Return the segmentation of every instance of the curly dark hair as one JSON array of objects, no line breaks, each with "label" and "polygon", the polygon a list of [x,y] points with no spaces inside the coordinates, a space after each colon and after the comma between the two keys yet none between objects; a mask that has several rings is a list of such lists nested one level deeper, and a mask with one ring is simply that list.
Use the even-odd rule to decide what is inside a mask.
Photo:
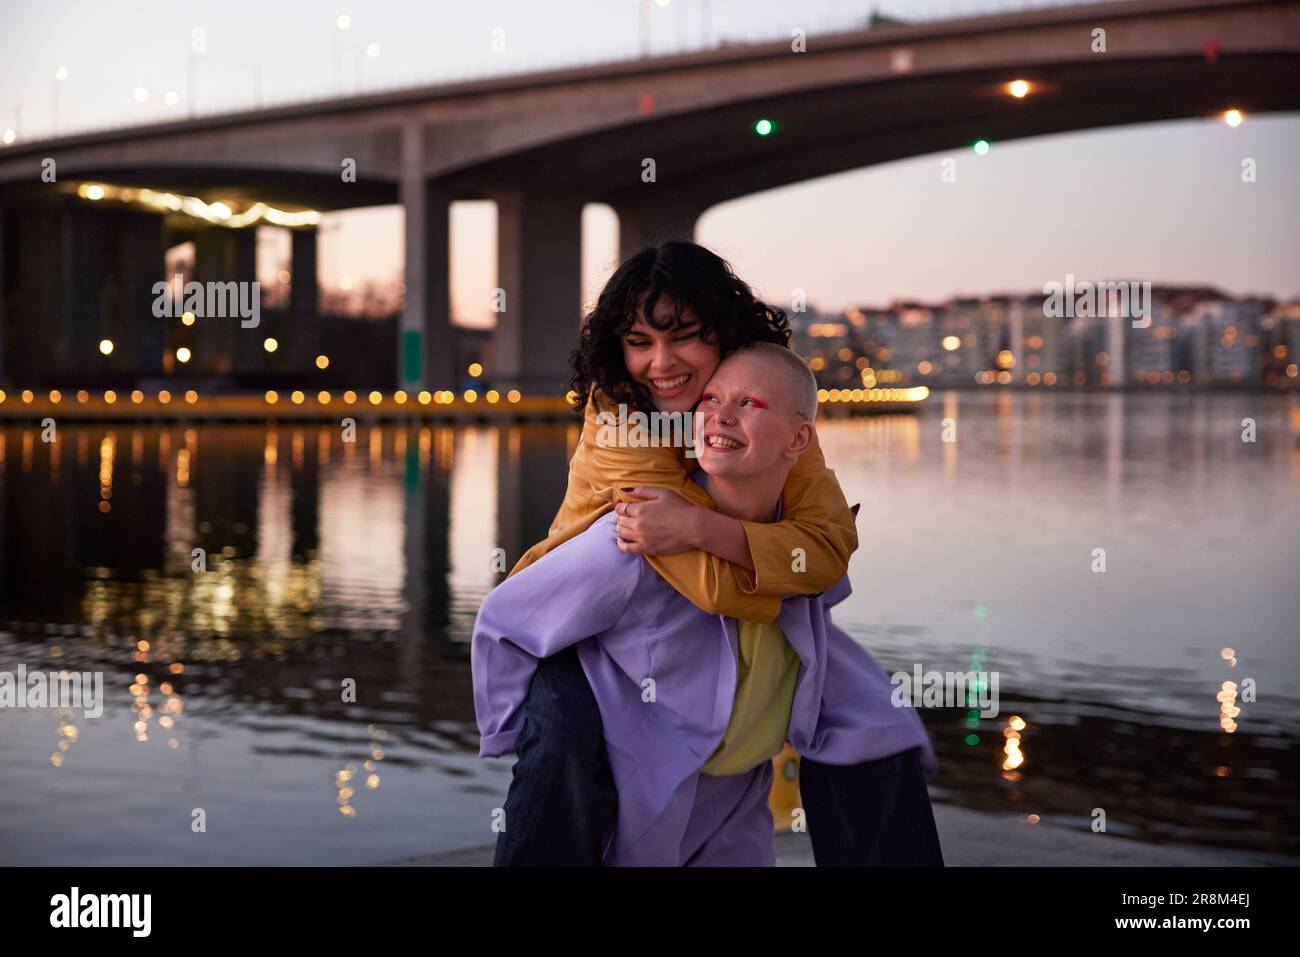
[{"label": "curly dark hair", "polygon": [[[736,276],[730,264],[705,247],[689,241],[671,240],[641,250],[624,261],[604,286],[593,309],[584,318],[578,347],[571,353],[572,376],[570,382],[575,409],[581,413],[595,392],[615,404],[623,403],[646,414],[655,410],[648,388],[630,378],[624,361],[622,339],[636,321],[639,307],[647,323],[659,330],[674,329],[682,324],[682,314],[688,307],[699,318],[701,339],[718,344],[722,357],[761,341],[788,347],[791,334],[785,311],[756,299],[747,283]],[[667,326],[653,320],[655,306],[661,294],[667,296],[676,309]]]}]

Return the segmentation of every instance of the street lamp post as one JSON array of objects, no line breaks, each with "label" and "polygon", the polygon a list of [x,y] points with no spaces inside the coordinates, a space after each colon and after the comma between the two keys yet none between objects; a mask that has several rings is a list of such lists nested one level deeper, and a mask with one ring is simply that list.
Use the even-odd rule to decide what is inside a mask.
[{"label": "street lamp post", "polygon": [[342,32],[351,26],[351,17],[346,14],[340,14],[336,19],[336,30],[334,34],[334,56],[335,88],[338,93],[342,93],[343,49]]},{"label": "street lamp post", "polygon": [[52,103],[53,125],[54,131],[57,136],[60,130],[60,123],[59,119],[60,109],[60,84],[69,77],[67,68],[63,66],[59,66],[54,73],[54,80],[52,90]]},{"label": "street lamp post", "polygon": [[197,52],[191,44],[187,64],[187,118],[194,118],[196,105],[196,62]]},{"label": "street lamp post", "polygon": [[641,7],[641,57],[648,57],[650,53],[650,30],[652,13],[651,9],[652,5],[664,8],[670,6],[671,0],[642,0]]},{"label": "street lamp post", "polygon": [[[361,51],[358,47],[357,67],[358,77],[357,82],[358,92],[364,92],[364,85],[365,76],[364,67],[365,61],[360,57]],[[371,42],[364,49],[365,59],[372,60],[377,59],[381,52],[381,46],[376,42]]]},{"label": "street lamp post", "polygon": [[260,108],[262,104],[261,59],[254,58],[252,59],[244,59],[239,61],[242,66],[249,68],[252,80],[253,100],[255,108]]}]

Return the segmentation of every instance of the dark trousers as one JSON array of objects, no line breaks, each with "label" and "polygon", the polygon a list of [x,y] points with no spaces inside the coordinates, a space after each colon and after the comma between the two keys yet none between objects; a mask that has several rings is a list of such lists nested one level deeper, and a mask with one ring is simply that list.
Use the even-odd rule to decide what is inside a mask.
[{"label": "dark trousers", "polygon": [[942,854],[918,747],[876,760],[850,765],[830,765],[801,756],[799,774],[800,796],[806,815],[816,866],[944,866]]},{"label": "dark trousers", "polygon": [[504,806],[505,828],[499,835],[493,866],[595,866],[601,863],[603,846],[616,823],[617,794],[607,757],[599,708],[573,646],[540,661],[531,683],[515,748],[518,757]]},{"label": "dark trousers", "polygon": [[[505,804],[505,830],[498,835],[494,866],[599,866],[604,846],[614,827],[617,814],[617,794],[606,755],[599,709],[573,647],[539,662],[524,708],[522,728],[516,742],[517,761]],[[944,866],[918,748],[877,760],[842,767],[801,758],[800,792],[817,866]]]}]

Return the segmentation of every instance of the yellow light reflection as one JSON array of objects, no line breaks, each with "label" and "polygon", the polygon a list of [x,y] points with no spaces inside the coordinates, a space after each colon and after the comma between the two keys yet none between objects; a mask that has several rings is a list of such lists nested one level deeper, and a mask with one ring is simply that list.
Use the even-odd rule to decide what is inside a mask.
[{"label": "yellow light reflection", "polygon": [[98,183],[81,183],[76,188],[77,195],[88,200],[97,201],[106,199],[142,205],[161,212],[179,213],[229,228],[243,228],[263,222],[289,228],[319,225],[322,213],[315,210],[288,211],[274,207],[262,202],[255,202],[237,213],[230,203],[218,201],[210,204],[197,197],[147,189],[133,189]]}]

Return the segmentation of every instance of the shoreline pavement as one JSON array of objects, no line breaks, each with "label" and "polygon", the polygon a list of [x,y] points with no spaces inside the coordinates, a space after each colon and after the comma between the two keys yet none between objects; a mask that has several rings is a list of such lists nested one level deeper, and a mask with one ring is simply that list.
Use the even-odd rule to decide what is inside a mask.
[{"label": "shoreline pavement", "polygon": [[[1158,845],[1040,822],[1031,824],[1012,815],[934,804],[934,813],[946,866],[1055,866],[1080,867],[1151,866],[1157,867],[1299,865],[1300,859],[1268,854],[1183,845]],[[378,866],[428,866],[461,867],[491,866],[494,846],[485,845],[383,862]],[[776,836],[777,866],[815,867],[808,834],[781,833]]]}]

